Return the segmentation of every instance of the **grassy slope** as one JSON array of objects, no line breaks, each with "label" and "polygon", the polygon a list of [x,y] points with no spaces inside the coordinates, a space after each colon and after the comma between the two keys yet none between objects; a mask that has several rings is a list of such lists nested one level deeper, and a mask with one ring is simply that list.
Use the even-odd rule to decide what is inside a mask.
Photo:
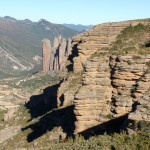
[{"label": "grassy slope", "polygon": [[110,53],[115,54],[124,54],[133,53],[147,55],[145,54],[150,54],[150,47],[145,47],[145,44],[149,42],[150,42],[149,36],[150,32],[150,24],[148,25],[139,24],[135,26],[130,26],[124,29],[121,33],[117,38],[116,42],[112,43],[110,50]]},{"label": "grassy slope", "polygon": [[138,24],[134,26],[130,26],[126,28],[117,36],[116,41],[111,44],[109,48],[106,49],[106,53],[101,53],[101,51],[98,51],[91,56],[91,57],[95,57],[95,56],[99,57],[103,57],[105,55],[111,54],[118,55],[135,54],[145,55],[150,54],[150,47],[148,47],[144,46],[148,43],[150,43],[150,22],[148,25]]},{"label": "grassy slope", "polygon": [[[45,38],[49,38],[53,43],[54,37],[61,35],[66,38],[70,38],[79,32],[76,31],[71,29],[70,29],[62,25],[56,24],[51,23],[45,20],[41,20],[38,22],[30,22],[30,23],[23,21],[12,21],[7,19],[1,18],[0,19],[0,33],[1,37],[0,38],[4,40],[3,41],[9,44],[14,48],[26,54],[25,56],[29,56],[30,59],[30,57],[41,53],[41,43],[44,37]],[[46,30],[45,27],[46,25],[49,29],[50,30]]]}]

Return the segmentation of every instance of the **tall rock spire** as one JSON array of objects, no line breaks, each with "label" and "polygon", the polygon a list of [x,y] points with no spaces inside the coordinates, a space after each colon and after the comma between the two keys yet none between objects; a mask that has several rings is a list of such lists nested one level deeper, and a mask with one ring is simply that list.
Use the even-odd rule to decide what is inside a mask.
[{"label": "tall rock spire", "polygon": [[60,35],[59,37],[55,37],[53,47],[51,47],[51,43],[49,39],[43,39],[43,62],[42,71],[46,73],[50,71],[60,71],[58,70],[65,71],[66,69],[67,59],[71,52],[71,39],[67,40],[66,39],[61,37]]},{"label": "tall rock spire", "polygon": [[65,64],[65,58],[66,58],[65,54],[67,46],[67,40],[63,38],[62,38],[60,43],[59,52],[59,57],[58,55],[59,61],[59,70],[64,70]]},{"label": "tall rock spire", "polygon": [[50,69],[50,55],[51,47],[51,43],[49,39],[43,39],[42,43],[43,41],[43,65],[42,63],[43,67],[42,65],[42,71],[44,72],[48,72]]}]

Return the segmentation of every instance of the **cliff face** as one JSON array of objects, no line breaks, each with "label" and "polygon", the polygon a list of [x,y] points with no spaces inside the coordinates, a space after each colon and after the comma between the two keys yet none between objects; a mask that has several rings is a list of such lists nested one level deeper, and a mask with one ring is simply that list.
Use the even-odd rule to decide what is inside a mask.
[{"label": "cliff face", "polygon": [[[114,107],[114,111],[116,114],[116,116],[119,116],[127,113],[130,112],[135,101],[138,101],[138,98],[144,94],[148,89],[150,87],[149,80],[150,79],[145,80],[145,82],[141,82],[140,80],[144,80],[144,78],[146,75],[147,74],[147,78],[149,78],[148,74],[145,72],[147,72],[148,68],[146,65],[146,63],[150,61],[150,55],[144,56],[136,55],[136,56],[133,54],[127,54],[129,55],[121,56],[111,56],[110,60],[110,64],[112,71],[112,75],[111,73],[112,79],[113,92],[112,95]],[[136,59],[133,58],[136,57]]]},{"label": "cliff face", "polygon": [[[149,68],[150,70],[150,50],[148,45],[150,37],[150,22],[147,18],[147,20],[140,20],[130,21],[115,23],[110,23],[99,25],[90,30],[75,37],[74,37],[72,45],[73,67],[74,76],[80,73],[82,74],[81,79],[75,84],[75,88],[67,90],[66,85],[69,87],[71,79],[65,80],[61,85],[58,91],[58,104],[62,99],[64,104],[60,106],[65,106],[65,101],[69,101],[74,104],[75,107],[74,112],[76,117],[76,121],[75,125],[76,127],[75,132],[79,133],[83,131],[91,128],[95,126],[100,125],[111,120],[111,119],[121,117],[128,114],[128,119],[133,120],[139,120],[150,121],[150,112],[149,108],[150,102],[150,97],[149,93],[150,85],[149,83],[150,79]],[[64,98],[60,99],[60,95],[64,92],[69,94]]]},{"label": "cliff face", "polygon": [[105,56],[103,57],[98,57],[92,58],[87,61],[85,65],[85,70],[82,77],[82,85],[81,87],[75,96],[74,100],[73,101],[75,106],[75,110],[74,110],[76,117],[77,120],[76,125],[76,132],[80,132],[84,130],[100,124],[109,120],[106,116],[108,116],[111,112],[111,107],[110,103],[111,103],[112,90],[110,77],[109,58],[110,57]]},{"label": "cliff face", "polygon": [[[105,52],[105,49],[109,47],[111,43],[115,41],[117,36],[118,36],[123,29],[131,25],[135,25],[139,23],[139,21],[127,21],[127,22],[109,23],[103,24],[96,26],[92,29],[88,31],[78,35],[73,38],[73,42],[72,45],[73,49],[76,49],[76,57],[73,58],[74,72],[78,72],[82,70],[83,70],[83,65],[89,57],[97,51],[100,50]],[[142,24],[142,21],[141,22]]]}]

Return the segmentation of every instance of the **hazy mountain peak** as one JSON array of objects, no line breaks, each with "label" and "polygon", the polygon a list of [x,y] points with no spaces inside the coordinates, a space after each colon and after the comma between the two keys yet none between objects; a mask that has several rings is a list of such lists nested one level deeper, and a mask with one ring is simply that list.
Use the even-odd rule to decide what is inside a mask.
[{"label": "hazy mountain peak", "polygon": [[25,19],[24,22],[27,23],[34,23],[30,20],[28,19]]},{"label": "hazy mountain peak", "polygon": [[16,21],[18,20],[14,18],[9,16],[5,16],[4,19],[6,19],[10,21]]},{"label": "hazy mountain peak", "polygon": [[63,24],[65,26],[71,29],[77,30],[77,31],[81,32],[92,28],[94,26],[92,25],[88,25],[74,24],[65,24],[67,23]]},{"label": "hazy mountain peak", "polygon": [[37,22],[40,23],[44,23],[53,24],[45,19],[41,19]]}]

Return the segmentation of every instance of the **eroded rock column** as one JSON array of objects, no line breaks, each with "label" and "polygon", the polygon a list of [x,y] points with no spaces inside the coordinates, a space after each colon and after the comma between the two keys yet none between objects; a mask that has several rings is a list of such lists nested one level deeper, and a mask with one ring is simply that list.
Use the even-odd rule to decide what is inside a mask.
[{"label": "eroded rock column", "polygon": [[43,60],[42,67],[43,65],[42,70],[44,72],[49,72],[50,68],[50,58],[51,44],[49,39],[43,39],[42,43],[43,41]]},{"label": "eroded rock column", "polygon": [[59,59],[59,70],[64,70],[65,66],[65,63],[66,59],[64,58],[66,58],[65,54],[67,47],[67,40],[63,38],[62,38],[59,49],[59,57],[58,55]]}]

